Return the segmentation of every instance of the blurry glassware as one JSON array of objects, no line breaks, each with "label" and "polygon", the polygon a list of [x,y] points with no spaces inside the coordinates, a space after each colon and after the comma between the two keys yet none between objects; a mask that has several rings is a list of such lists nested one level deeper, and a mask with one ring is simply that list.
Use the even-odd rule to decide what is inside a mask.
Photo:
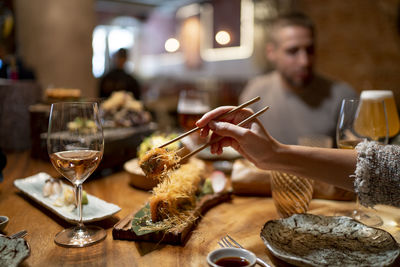
[{"label": "blurry glassware", "polygon": [[272,171],[271,187],[272,189],[272,196],[275,206],[280,217],[283,218],[289,217],[294,214],[303,213],[307,212],[309,204],[312,199],[313,191],[313,180],[306,178],[300,177],[282,172]]},{"label": "blurry glassware", "polygon": [[[188,131],[196,127],[195,122],[203,116],[207,112],[211,109],[210,104],[210,99],[209,92],[204,90],[181,90],[179,97],[177,111],[178,111],[179,123],[183,131]],[[182,139],[183,144],[190,150],[194,150],[200,145],[204,144],[207,141],[201,138],[196,134],[192,134]]]},{"label": "blurry glassware", "polygon": [[[354,129],[358,136],[365,140],[376,141],[380,142],[382,144],[388,144],[389,133],[388,118],[386,110],[386,105],[384,100],[380,91],[371,91],[362,91],[360,96],[360,100],[357,112],[354,119]],[[394,130],[398,130],[398,126]]]},{"label": "blurry glassware", "polygon": [[[385,103],[387,115],[389,131],[389,138],[395,137],[399,133],[400,127],[398,111],[396,105],[394,97],[393,92],[389,90],[369,90],[364,92],[363,90],[362,95],[373,98],[378,99],[382,99]],[[394,227],[396,228],[395,235],[396,238],[400,238],[400,234],[399,230],[400,226],[400,220],[398,216],[398,213],[394,212],[390,215],[378,209],[378,213],[385,218],[385,226]]]},{"label": "blurry glassware", "polygon": [[[376,101],[380,100],[384,101],[385,105],[388,123],[389,131],[389,138],[396,136],[399,132],[400,128],[399,117],[394,97],[393,92],[389,90],[366,90],[361,92],[361,99],[365,101]],[[379,106],[374,105],[370,103],[364,112],[366,117],[370,113],[374,112],[374,109],[379,109]]]},{"label": "blurry glassware", "polygon": [[[363,91],[360,96],[360,100],[352,99],[343,99],[341,107],[337,127],[336,136],[338,147],[342,149],[354,149],[357,144],[365,140],[372,141],[376,141],[382,144],[388,144],[388,124],[386,112],[385,103],[378,95],[369,91]],[[344,213],[343,215],[351,217],[369,226],[377,226],[382,225],[383,221],[380,217],[360,205],[357,197],[356,202],[356,206],[354,210]]]},{"label": "blurry glassware", "polygon": [[58,233],[55,237],[55,243],[62,246],[71,247],[85,247],[96,243],[102,240],[106,237],[106,232],[102,228],[95,226],[84,226],[82,219],[82,184],[93,172],[97,167],[102,159],[104,146],[104,139],[102,126],[100,120],[98,107],[97,103],[91,102],[69,103],[62,102],[51,105],[48,130],[47,143],[48,154],[55,169],[73,184],[75,193],[79,221],[77,226],[66,229]]},{"label": "blurry glassware", "polygon": [[[273,171],[271,175],[271,180],[272,196],[275,206],[280,217],[285,218],[297,213],[304,213],[308,211],[309,204],[312,199],[314,187],[314,181],[311,179],[300,177],[282,172]],[[298,139],[298,144],[304,146],[332,148],[332,137],[318,134],[310,134],[308,135],[300,136]]]},{"label": "blurry glassware", "polygon": [[207,112],[211,109],[210,104],[210,97],[208,92],[203,90],[181,90],[179,97],[177,110],[179,118],[179,122],[184,131],[187,131],[195,127],[195,122],[199,119]]}]

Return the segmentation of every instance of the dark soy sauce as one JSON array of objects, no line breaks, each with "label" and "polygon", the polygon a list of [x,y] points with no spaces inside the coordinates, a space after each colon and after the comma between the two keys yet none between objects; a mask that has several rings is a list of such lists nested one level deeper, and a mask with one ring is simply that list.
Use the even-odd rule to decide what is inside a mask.
[{"label": "dark soy sauce", "polygon": [[224,257],[226,258],[221,258],[214,263],[222,267],[240,267],[249,265],[249,261],[244,258],[238,257]]}]

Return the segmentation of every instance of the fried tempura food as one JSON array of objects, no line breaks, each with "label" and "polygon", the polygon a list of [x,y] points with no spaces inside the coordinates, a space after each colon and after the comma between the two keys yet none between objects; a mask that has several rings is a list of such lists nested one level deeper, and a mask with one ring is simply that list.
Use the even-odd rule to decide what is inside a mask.
[{"label": "fried tempura food", "polygon": [[150,150],[140,159],[139,164],[141,168],[147,177],[161,180],[167,171],[172,169],[178,166],[179,161],[179,157],[175,151],[169,151],[163,148],[155,148]]},{"label": "fried tempura food", "polygon": [[188,213],[196,204],[196,192],[199,190],[202,179],[201,175],[204,173],[204,165],[200,165],[191,163],[180,166],[180,168],[168,173],[168,174],[153,190],[153,195],[150,199],[150,206],[151,218],[153,222],[161,221],[164,220],[167,224],[169,220],[175,220],[181,218],[183,222],[188,215]]}]

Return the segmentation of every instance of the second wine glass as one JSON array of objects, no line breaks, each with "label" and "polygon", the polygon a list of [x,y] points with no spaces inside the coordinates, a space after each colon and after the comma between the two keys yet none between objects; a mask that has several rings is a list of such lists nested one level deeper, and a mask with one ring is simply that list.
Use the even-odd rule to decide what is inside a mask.
[{"label": "second wine glass", "polygon": [[[362,92],[360,100],[352,99],[344,99],[342,102],[337,126],[336,139],[338,147],[342,149],[354,149],[357,144],[365,140],[370,141],[375,141],[384,144],[388,144],[388,123],[385,105],[384,101],[372,94]],[[383,221],[379,216],[370,211],[360,206],[357,197],[355,210],[347,212],[343,215],[349,216],[370,226],[377,226],[382,225]]]}]

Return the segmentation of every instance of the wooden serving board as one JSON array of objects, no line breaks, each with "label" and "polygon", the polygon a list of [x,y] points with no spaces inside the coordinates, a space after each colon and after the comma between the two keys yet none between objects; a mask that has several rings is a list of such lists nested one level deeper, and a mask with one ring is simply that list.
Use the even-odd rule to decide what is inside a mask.
[{"label": "wooden serving board", "polygon": [[119,221],[114,227],[112,231],[113,238],[121,240],[142,241],[171,244],[174,245],[184,245],[187,238],[192,229],[197,225],[201,218],[209,209],[218,204],[227,201],[231,200],[231,192],[223,192],[216,194],[210,195],[206,195],[202,197],[194,211],[194,213],[198,215],[195,221],[183,228],[176,232],[166,232],[162,231],[154,232],[142,235],[137,235],[132,229],[132,222],[134,218],[138,211],[133,212],[126,217]]}]

